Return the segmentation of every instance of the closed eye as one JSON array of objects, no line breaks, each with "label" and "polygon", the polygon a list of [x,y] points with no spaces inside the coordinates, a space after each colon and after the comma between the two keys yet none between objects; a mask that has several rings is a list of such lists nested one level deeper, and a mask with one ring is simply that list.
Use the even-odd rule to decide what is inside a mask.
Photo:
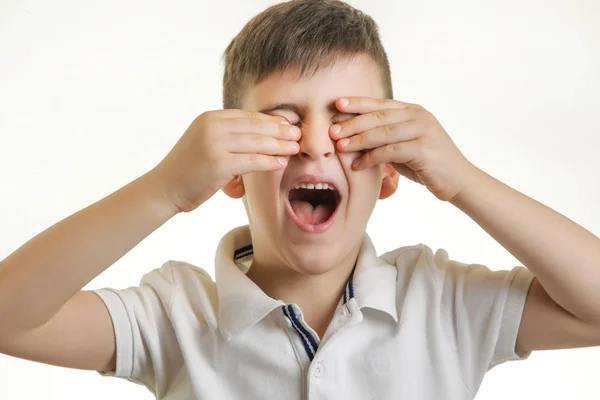
[{"label": "closed eye", "polygon": [[285,119],[291,124],[297,126],[301,125],[301,120],[298,115],[295,114],[290,112],[286,113],[278,112],[280,113],[267,113],[274,116],[276,116],[281,117]]}]

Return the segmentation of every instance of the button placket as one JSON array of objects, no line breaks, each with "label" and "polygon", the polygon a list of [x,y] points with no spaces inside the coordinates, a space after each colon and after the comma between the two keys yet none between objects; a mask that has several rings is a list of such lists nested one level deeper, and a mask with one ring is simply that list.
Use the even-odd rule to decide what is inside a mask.
[{"label": "button placket", "polygon": [[304,323],[303,316],[298,306],[294,304],[289,304],[281,308],[286,319],[286,324],[289,328],[287,329],[292,332],[300,341],[304,349],[309,360],[309,362],[313,360],[319,345],[319,340],[313,330]]},{"label": "button placket", "polygon": [[318,361],[320,362],[317,362],[313,369],[312,373],[313,377],[318,378],[322,376],[324,371],[324,365],[322,361]]}]

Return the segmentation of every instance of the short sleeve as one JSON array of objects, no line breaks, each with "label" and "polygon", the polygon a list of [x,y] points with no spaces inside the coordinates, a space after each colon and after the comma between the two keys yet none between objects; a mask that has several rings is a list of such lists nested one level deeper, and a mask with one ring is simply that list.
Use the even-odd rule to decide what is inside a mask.
[{"label": "short sleeve", "polygon": [[515,352],[516,341],[525,303],[533,275],[529,270],[523,267],[515,267],[510,270],[493,271],[483,265],[475,264],[466,264],[450,260],[446,251],[440,248],[433,257],[432,271],[442,284],[441,298],[447,332],[447,337],[451,338],[468,384],[474,390],[478,388],[486,372],[498,364],[508,361],[529,358],[530,352],[520,355]]},{"label": "short sleeve", "polygon": [[181,357],[170,317],[170,310],[176,286],[170,264],[166,263],[162,267],[145,274],[142,278],[139,286],[119,290],[108,288],[93,290],[104,302],[110,314],[113,324],[116,340],[116,370],[108,372],[97,371],[100,375],[124,378],[132,382],[144,385],[156,395],[166,388],[171,378],[170,374],[176,373],[181,362]]}]

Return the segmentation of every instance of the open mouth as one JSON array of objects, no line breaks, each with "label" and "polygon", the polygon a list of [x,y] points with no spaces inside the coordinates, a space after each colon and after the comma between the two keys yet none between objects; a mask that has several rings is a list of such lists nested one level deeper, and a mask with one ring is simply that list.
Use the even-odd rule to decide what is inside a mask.
[{"label": "open mouth", "polygon": [[341,201],[341,195],[335,187],[326,183],[311,184],[302,183],[295,186],[289,193],[288,198],[292,216],[295,221],[303,230],[312,232],[323,231],[330,225]]}]

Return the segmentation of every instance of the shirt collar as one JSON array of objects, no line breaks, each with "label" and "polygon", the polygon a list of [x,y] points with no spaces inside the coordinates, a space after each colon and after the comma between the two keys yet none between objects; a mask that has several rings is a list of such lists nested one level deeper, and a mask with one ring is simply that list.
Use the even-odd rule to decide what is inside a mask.
[{"label": "shirt collar", "polygon": [[[215,273],[218,296],[218,306],[219,328],[221,332],[228,340],[261,320],[275,309],[286,304],[265,294],[246,274],[251,264],[253,256],[251,236],[249,226],[245,225],[233,229],[222,238],[217,248]],[[372,308],[388,313],[397,323],[398,319],[395,297],[397,270],[395,266],[389,264],[377,257],[374,246],[366,232],[355,267],[348,280],[342,303],[354,298],[359,308]]]},{"label": "shirt collar", "polygon": [[369,236],[366,232],[360,249],[354,273],[353,279],[355,299],[359,309],[366,308],[370,308],[384,312],[390,316],[397,324],[398,318],[396,299],[396,293],[398,270],[396,266],[388,263],[382,259],[377,257],[375,248]]}]

